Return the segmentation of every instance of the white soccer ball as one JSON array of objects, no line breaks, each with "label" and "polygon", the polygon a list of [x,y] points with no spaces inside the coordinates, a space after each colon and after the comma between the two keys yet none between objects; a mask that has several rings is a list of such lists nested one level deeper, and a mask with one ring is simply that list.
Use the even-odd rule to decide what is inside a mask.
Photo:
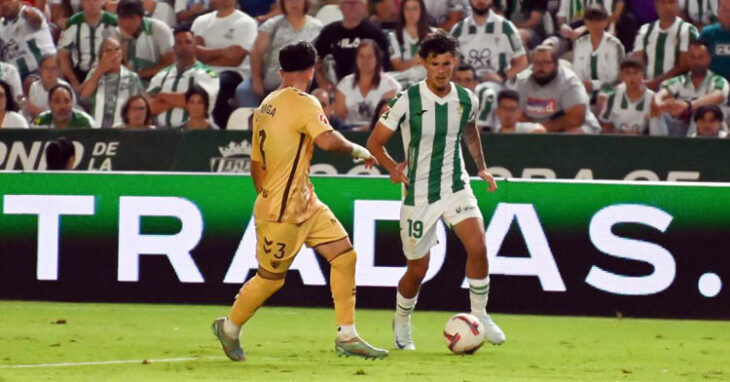
[{"label": "white soccer ball", "polygon": [[447,346],[454,354],[473,354],[483,345],[485,337],[485,329],[483,325],[477,317],[471,314],[465,313],[460,313],[451,317],[446,323],[444,331],[444,338]]}]

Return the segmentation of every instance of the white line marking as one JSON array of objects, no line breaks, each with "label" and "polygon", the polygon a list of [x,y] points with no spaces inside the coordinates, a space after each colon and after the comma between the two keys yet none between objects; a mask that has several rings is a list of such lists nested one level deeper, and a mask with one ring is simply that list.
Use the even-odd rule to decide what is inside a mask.
[{"label": "white line marking", "polygon": [[221,360],[226,358],[224,357],[180,357],[178,358],[148,359],[146,360],[118,360],[102,361],[80,362],[49,363],[43,364],[32,364],[10,365],[0,365],[0,369],[10,369],[33,368],[60,367],[87,366],[107,365],[126,364],[143,364],[144,362],[151,363],[161,363],[184,362],[204,360]]}]

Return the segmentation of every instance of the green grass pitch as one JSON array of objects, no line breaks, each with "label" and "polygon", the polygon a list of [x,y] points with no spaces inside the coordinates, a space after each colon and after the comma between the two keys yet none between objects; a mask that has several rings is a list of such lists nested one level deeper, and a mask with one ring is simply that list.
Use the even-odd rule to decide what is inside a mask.
[{"label": "green grass pitch", "polygon": [[[0,303],[0,381],[282,381],[293,382],[316,381],[679,381],[730,380],[730,323],[719,321],[692,321],[534,316],[495,314],[495,318],[507,334],[507,343],[500,347],[485,345],[475,356],[457,356],[449,353],[442,338],[443,325],[452,312],[416,312],[414,316],[414,337],[418,350],[414,352],[391,351],[390,358],[380,361],[369,361],[353,358],[338,358],[332,349],[335,336],[334,314],[331,309],[263,307],[244,329],[243,340],[248,360],[239,364],[225,359],[209,327],[213,319],[227,313],[227,306],[109,304],[79,304],[6,301]],[[357,314],[358,332],[374,345],[392,349],[391,311],[359,310]],[[126,363],[81,365],[77,362],[130,361]],[[66,364],[41,367],[37,364]]]}]

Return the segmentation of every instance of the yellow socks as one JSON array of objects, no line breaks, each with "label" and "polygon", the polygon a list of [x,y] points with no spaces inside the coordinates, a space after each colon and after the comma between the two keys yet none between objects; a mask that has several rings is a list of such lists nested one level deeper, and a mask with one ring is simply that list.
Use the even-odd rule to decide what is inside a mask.
[{"label": "yellow socks", "polygon": [[284,279],[274,280],[266,279],[257,274],[242,286],[229,314],[229,318],[231,322],[240,327],[251,318],[258,308],[263,305],[267,299],[284,285]]},{"label": "yellow socks", "polygon": [[336,257],[331,261],[330,282],[331,290],[334,302],[334,307],[338,326],[353,326],[355,313],[355,278],[356,252],[352,249]]}]

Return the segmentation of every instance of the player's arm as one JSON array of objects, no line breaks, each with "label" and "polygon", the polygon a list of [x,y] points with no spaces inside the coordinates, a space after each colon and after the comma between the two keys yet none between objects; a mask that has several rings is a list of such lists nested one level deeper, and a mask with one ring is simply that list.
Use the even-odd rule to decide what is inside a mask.
[{"label": "player's arm", "polygon": [[488,172],[485,158],[481,143],[480,133],[475,120],[468,123],[464,130],[463,137],[469,152],[478,170],[478,176],[489,183],[488,190],[489,192],[493,192],[498,188],[492,175]]},{"label": "player's arm", "polygon": [[402,183],[407,186],[409,183],[408,178],[403,171],[408,161],[405,161],[399,164],[389,155],[385,146],[395,132],[395,131],[385,126],[382,122],[378,122],[372,132],[368,140],[366,145],[368,149],[381,165],[390,174],[391,180],[395,183]]},{"label": "player's arm", "polygon": [[263,168],[263,165],[261,161],[251,160],[251,170],[252,178],[254,185],[257,194],[261,192],[265,171]]}]

